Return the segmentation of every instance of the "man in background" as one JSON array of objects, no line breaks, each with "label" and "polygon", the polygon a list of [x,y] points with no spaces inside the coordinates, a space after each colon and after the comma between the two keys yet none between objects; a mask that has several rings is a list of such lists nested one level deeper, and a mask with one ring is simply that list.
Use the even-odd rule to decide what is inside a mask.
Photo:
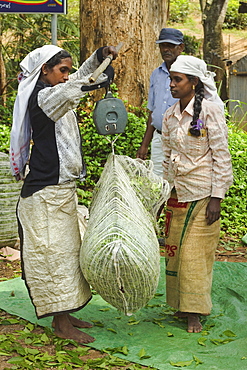
[{"label": "man in background", "polygon": [[162,165],[163,159],[163,155],[161,137],[162,123],[164,112],[178,100],[172,97],[170,91],[170,83],[169,70],[171,65],[184,50],[184,41],[182,32],[176,29],[170,28],[163,28],[160,33],[159,38],[156,42],[159,46],[161,55],[164,62],[152,72],[150,79],[150,84],[148,100],[148,104],[147,106],[150,111],[145,132],[142,143],[137,152],[137,158],[146,159],[150,142],[151,142],[151,159],[154,165],[154,173],[160,176],[163,176],[163,169]]}]

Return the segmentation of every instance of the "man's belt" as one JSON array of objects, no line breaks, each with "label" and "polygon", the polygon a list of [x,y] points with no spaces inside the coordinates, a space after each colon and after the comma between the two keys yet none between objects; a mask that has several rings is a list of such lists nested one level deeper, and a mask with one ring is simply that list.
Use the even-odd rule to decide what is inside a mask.
[{"label": "man's belt", "polygon": [[163,131],[161,131],[157,129],[156,128],[156,132],[160,134],[161,136],[162,132]]}]

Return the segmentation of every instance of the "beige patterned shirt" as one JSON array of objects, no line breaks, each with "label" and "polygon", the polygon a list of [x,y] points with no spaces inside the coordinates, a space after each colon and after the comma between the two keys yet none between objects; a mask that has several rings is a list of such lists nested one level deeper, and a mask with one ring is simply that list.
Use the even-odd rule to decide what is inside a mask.
[{"label": "beige patterned shirt", "polygon": [[193,109],[194,97],[181,114],[180,109],[180,103],[178,102],[168,109],[164,115],[162,131],[163,150],[165,157],[163,164],[164,168],[164,178],[168,180],[171,188],[175,186],[179,202],[187,202],[202,199],[208,196],[215,197],[223,199],[227,191],[233,182],[231,158],[228,148],[228,140],[227,127],[222,109],[216,104],[203,99],[202,104],[202,109],[199,117],[203,122],[203,128],[199,137],[194,137],[189,134],[189,130],[193,115]]}]

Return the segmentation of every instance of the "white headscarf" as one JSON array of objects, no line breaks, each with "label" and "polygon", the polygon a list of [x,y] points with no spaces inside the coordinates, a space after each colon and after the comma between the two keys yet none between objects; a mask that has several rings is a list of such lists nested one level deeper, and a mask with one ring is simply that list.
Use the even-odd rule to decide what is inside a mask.
[{"label": "white headscarf", "polygon": [[219,105],[224,111],[224,103],[220,98],[217,92],[214,79],[215,73],[208,71],[206,63],[202,60],[193,56],[183,55],[179,55],[175,61],[171,66],[170,71],[175,72],[192,75],[198,77],[204,85],[205,94],[205,98],[210,101],[212,101]]},{"label": "white headscarf", "polygon": [[13,120],[11,133],[10,150],[10,162],[12,173],[16,178],[18,180],[23,178],[23,171],[29,157],[31,130],[29,114],[27,108],[29,98],[36,84],[40,74],[42,65],[45,63],[62,49],[54,45],[45,45],[34,50],[27,55],[20,64],[22,71],[18,77],[18,81],[20,82],[18,89],[18,93],[15,101],[13,113]]}]

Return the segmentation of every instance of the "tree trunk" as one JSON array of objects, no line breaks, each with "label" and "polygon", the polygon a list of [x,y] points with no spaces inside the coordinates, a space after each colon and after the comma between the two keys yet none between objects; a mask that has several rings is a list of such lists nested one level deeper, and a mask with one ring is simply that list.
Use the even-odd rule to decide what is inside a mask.
[{"label": "tree trunk", "polygon": [[103,0],[99,2],[95,0],[81,0],[80,6],[81,42],[81,61],[85,60],[93,51],[102,46],[109,45],[117,45],[121,40],[124,44],[119,53],[118,59],[113,64],[115,71],[115,81],[121,98],[127,100],[129,104],[136,106],[140,106],[147,98],[150,74],[162,61],[160,56],[159,49],[155,42],[158,37],[161,28],[165,27],[167,16],[167,7],[168,1],[164,0]]},{"label": "tree trunk", "polygon": [[225,17],[227,8],[228,0],[200,0],[200,5],[202,13],[202,21],[204,33],[204,37],[203,50],[204,59],[211,67],[210,69],[216,73],[216,83],[220,88],[221,96],[223,100],[227,99],[226,83],[225,62],[223,61],[224,57],[224,46],[222,34],[222,27]]}]

